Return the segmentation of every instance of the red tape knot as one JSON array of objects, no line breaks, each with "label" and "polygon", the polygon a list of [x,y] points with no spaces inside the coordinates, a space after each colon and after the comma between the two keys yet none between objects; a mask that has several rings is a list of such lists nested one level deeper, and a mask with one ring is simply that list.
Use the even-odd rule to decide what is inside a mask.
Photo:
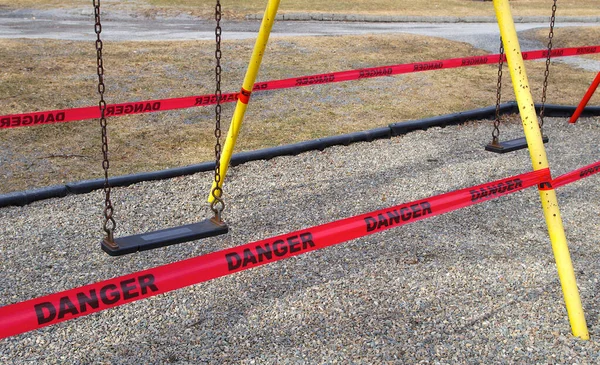
[{"label": "red tape knot", "polygon": [[541,182],[539,183],[538,184],[538,190],[545,191],[554,189],[552,176],[549,168],[543,168],[545,169],[537,170],[536,173],[540,174],[540,178]]},{"label": "red tape knot", "polygon": [[543,191],[552,190],[553,190],[553,187],[551,182],[547,181],[546,182],[542,182],[539,184],[538,185],[538,189]]},{"label": "red tape knot", "polygon": [[239,96],[239,101],[245,104],[248,104],[251,94],[251,91],[249,91],[245,89],[242,86]]}]

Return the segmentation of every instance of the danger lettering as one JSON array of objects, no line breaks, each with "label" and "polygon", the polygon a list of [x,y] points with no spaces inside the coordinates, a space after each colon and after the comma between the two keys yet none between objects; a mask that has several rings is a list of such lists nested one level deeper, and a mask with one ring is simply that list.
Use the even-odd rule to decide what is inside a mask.
[{"label": "danger lettering", "polygon": [[485,186],[480,188],[476,190],[470,190],[469,192],[471,196],[471,201],[475,201],[501,194],[511,191],[516,190],[523,187],[523,183],[521,179],[517,178],[512,180],[508,180],[505,182],[501,182],[497,184]]},{"label": "danger lettering", "polygon": [[58,112],[56,113],[48,113],[29,115],[2,117],[0,120],[0,128],[5,128],[25,126],[31,125],[52,123],[61,122],[65,120],[65,112]]},{"label": "danger lettering", "polygon": [[[217,100],[217,99],[216,95],[206,95],[204,96],[196,97],[195,102],[195,106],[210,104],[216,104]],[[232,93],[228,94],[223,94],[221,97],[221,102],[233,102],[238,100],[239,94],[237,93]]]},{"label": "danger lettering", "polygon": [[406,222],[413,220],[417,218],[432,214],[432,209],[429,202],[422,202],[405,206],[379,214],[376,216],[371,216],[364,218],[367,233],[377,230],[387,228]]},{"label": "danger lettering", "polygon": [[82,314],[94,309],[99,309],[100,305],[108,306],[112,305],[154,292],[159,290],[155,283],[155,279],[152,273],[134,278],[124,280],[116,284],[108,284],[102,287],[99,291],[92,289],[88,291],[75,293],[76,294],[61,297],[57,302],[44,302],[34,305],[34,308],[39,326],[53,321]]},{"label": "danger lettering", "polygon": [[157,111],[161,109],[161,102],[146,102],[144,103],[136,103],[120,105],[111,105],[107,106],[105,112],[105,116],[117,116],[127,114],[132,114],[137,113]]},{"label": "danger lettering", "polygon": [[595,53],[597,49],[596,47],[581,47],[576,49],[576,54],[584,54]]},{"label": "danger lettering", "polygon": [[386,67],[388,68],[382,68],[370,69],[360,70],[359,73],[359,79],[364,78],[376,77],[383,76],[387,76],[392,75],[392,71],[393,71],[391,67]]},{"label": "danger lettering", "polygon": [[440,61],[438,62],[418,63],[414,64],[414,68],[413,71],[425,71],[439,69],[443,68],[443,62]]},{"label": "danger lettering", "polygon": [[262,82],[264,83],[256,83],[253,87],[253,91],[262,90],[264,90],[268,88],[268,83],[266,82]]},{"label": "danger lettering", "polygon": [[469,66],[476,65],[487,64],[488,62],[488,58],[486,57],[473,57],[471,58],[466,58],[462,60],[461,65],[464,66]]},{"label": "danger lettering", "polygon": [[310,85],[317,84],[333,82],[335,79],[335,75],[331,74],[326,74],[328,75],[319,75],[297,78],[296,81],[295,85],[298,86]]},{"label": "danger lettering", "polygon": [[591,167],[583,170],[582,172],[581,170],[580,177],[582,178],[599,172],[600,170],[600,164],[598,164],[596,165]]},{"label": "danger lettering", "polygon": [[[560,49],[556,50],[552,50],[550,53],[551,56],[562,56],[564,52],[564,50]],[[548,51],[543,51],[542,53],[543,57],[547,57],[548,55]]]},{"label": "danger lettering", "polygon": [[273,242],[255,246],[254,249],[246,248],[241,252],[233,252],[225,255],[229,271],[231,271],[260,263],[265,262],[296,253],[315,247],[311,232],[307,232],[288,237],[284,239],[279,239]]}]

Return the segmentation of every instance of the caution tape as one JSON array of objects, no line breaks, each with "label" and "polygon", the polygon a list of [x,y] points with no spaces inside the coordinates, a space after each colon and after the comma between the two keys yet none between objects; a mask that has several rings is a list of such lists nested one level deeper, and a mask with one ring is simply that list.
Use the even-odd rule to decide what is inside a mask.
[{"label": "caution tape", "polygon": [[[0,116],[0,129],[70,122],[91,119],[96,119],[100,117],[100,112],[97,106],[57,110]],[[105,117],[112,117],[187,108],[210,105],[216,104],[216,97],[213,93],[212,95],[205,95],[166,99],[145,101],[117,104],[108,104],[105,111]],[[222,95],[221,103],[238,101],[238,93],[228,93]]]},{"label": "caution tape", "polygon": [[[370,78],[396,75],[417,72],[492,64],[497,64],[500,54],[487,55],[394,65],[313,75],[256,83],[253,88],[253,92],[308,86]],[[0,129],[70,122],[74,121],[99,118],[100,114],[98,106],[86,107],[6,115],[0,116]],[[213,94],[203,95],[107,105],[105,113],[106,117],[113,117],[211,105],[216,104],[216,96]],[[574,48],[559,48],[551,51],[551,57],[561,57],[600,53],[600,45]],[[547,50],[537,50],[535,51],[523,52],[523,59],[528,60],[547,58]],[[228,93],[222,95],[221,103],[234,102],[239,99],[239,93]],[[243,101],[247,100],[244,94]]]},{"label": "caution tape", "polygon": [[153,296],[291,257],[422,220],[507,195],[536,185],[541,189],[548,186],[559,187],[600,172],[600,162],[596,162],[551,180],[550,172],[547,168],[399,205],[289,233],[177,262],[72,289],[5,306],[0,308],[0,339],[26,332]]},{"label": "caution tape", "polygon": [[533,186],[550,179],[549,169],[543,169],[448,193],[328,223],[181,261],[134,273],[22,302],[0,307],[0,339],[65,321],[149,297],[298,255],[431,217],[506,195]]},{"label": "caution tape", "polygon": [[552,180],[551,185],[552,188],[557,188],[595,174],[600,172],[600,161],[599,161],[560,176]]}]

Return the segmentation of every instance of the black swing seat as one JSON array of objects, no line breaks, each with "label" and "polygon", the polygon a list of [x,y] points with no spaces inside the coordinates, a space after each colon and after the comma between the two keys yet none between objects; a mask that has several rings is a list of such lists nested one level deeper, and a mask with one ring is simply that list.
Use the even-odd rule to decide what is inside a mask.
[{"label": "black swing seat", "polygon": [[114,247],[105,241],[100,242],[102,249],[111,256],[118,256],[133,253],[139,251],[149,250],[157,248],[219,235],[224,234],[228,232],[228,226],[223,222],[217,222],[212,219],[207,219],[196,223],[174,227],[146,233],[118,238],[113,239],[118,247]]},{"label": "black swing seat", "polygon": [[[521,138],[504,141],[497,144],[490,143],[484,147],[486,151],[488,151],[501,154],[510,152],[522,149],[527,148],[527,142],[525,137],[521,137]],[[547,136],[542,136],[543,143],[548,143],[549,140]]]}]

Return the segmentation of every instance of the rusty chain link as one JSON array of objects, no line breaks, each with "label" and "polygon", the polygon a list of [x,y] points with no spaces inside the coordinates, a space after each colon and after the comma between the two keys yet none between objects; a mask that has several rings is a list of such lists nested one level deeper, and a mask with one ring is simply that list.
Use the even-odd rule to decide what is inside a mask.
[{"label": "rusty chain link", "polygon": [[216,98],[215,115],[215,130],[214,134],[216,139],[215,150],[214,186],[211,193],[212,193],[213,200],[210,206],[215,215],[214,219],[218,222],[222,221],[222,213],[225,207],[225,204],[222,198],[222,189],[220,186],[221,178],[220,163],[222,146],[220,142],[221,134],[221,100],[222,96],[221,87],[221,74],[222,70],[221,63],[221,34],[222,32],[220,24],[221,18],[222,17],[220,0],[217,0],[215,8],[215,15],[216,25],[215,32],[216,44],[215,57],[216,61],[215,72],[216,89],[215,94]]},{"label": "rusty chain link", "polygon": [[552,14],[550,20],[550,26],[548,39],[547,52],[546,64],[544,76],[543,88],[542,95],[540,112],[539,117],[539,124],[540,130],[543,136],[544,115],[545,109],[546,95],[548,83],[549,73],[549,68],[551,60],[552,44],[552,40],[554,35],[554,31],[556,8],[557,8],[556,4],[557,0],[554,0],[552,8]]},{"label": "rusty chain link", "polygon": [[97,36],[96,42],[97,60],[98,90],[100,97],[99,105],[100,113],[100,121],[102,137],[102,148],[103,160],[102,164],[104,171],[104,185],[105,201],[104,216],[105,220],[103,226],[106,236],[105,241],[114,245],[114,231],[116,223],[113,217],[114,209],[110,198],[111,190],[108,179],[108,171],[109,167],[108,150],[107,121],[105,116],[106,104],[104,97],[105,86],[104,83],[104,73],[102,53],[103,43],[100,36],[102,29],[100,18],[100,0],[93,0],[95,20],[95,32]]},{"label": "rusty chain link", "polygon": [[502,37],[500,37],[499,59],[498,64],[498,71],[497,92],[496,105],[494,127],[492,133],[492,142],[491,144],[495,146],[499,145],[499,138],[500,132],[499,127],[501,122],[500,117],[500,103],[501,99],[502,79],[504,59],[504,49],[502,41]]}]

